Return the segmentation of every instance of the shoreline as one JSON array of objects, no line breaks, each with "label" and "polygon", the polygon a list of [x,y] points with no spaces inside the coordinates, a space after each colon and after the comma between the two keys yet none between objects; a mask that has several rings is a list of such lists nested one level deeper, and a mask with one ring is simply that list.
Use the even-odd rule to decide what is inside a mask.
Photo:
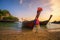
[{"label": "shoreline", "polygon": [[49,32],[46,30],[41,30],[37,33],[36,33],[31,30],[25,30],[21,31],[11,30],[6,30],[4,31],[0,31],[0,39],[3,40],[8,40],[6,39],[11,40],[58,40],[59,39],[60,40],[60,32]]}]

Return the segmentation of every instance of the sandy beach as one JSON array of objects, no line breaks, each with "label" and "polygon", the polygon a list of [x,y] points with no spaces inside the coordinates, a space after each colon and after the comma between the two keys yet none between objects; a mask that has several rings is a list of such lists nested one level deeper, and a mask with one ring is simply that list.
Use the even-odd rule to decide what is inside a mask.
[{"label": "sandy beach", "polygon": [[21,31],[9,30],[1,30],[0,33],[0,40],[60,40],[60,32],[49,32],[46,30],[41,30],[37,33],[36,33],[31,30],[29,30],[25,31],[25,30],[21,32]]}]

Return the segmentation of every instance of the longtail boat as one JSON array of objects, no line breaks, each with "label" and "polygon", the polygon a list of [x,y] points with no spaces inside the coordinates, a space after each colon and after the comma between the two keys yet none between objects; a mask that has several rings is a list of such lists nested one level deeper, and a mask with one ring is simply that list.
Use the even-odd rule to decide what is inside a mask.
[{"label": "longtail boat", "polygon": [[[22,27],[33,28],[34,26],[34,20],[30,21],[23,21],[22,23]],[[38,19],[40,14],[42,10],[41,6],[40,8],[39,6],[37,10],[37,14],[35,18],[36,19],[37,18]],[[49,21],[51,19],[52,15],[50,15],[50,18],[48,20],[40,22],[40,25],[46,25]]]},{"label": "longtail boat", "polygon": [[[34,20],[30,21],[23,21],[22,23],[22,27],[31,28],[35,27],[34,26]],[[51,19],[52,15],[50,15],[50,18],[48,20],[44,21],[40,21],[40,25],[46,25],[49,21]]]}]

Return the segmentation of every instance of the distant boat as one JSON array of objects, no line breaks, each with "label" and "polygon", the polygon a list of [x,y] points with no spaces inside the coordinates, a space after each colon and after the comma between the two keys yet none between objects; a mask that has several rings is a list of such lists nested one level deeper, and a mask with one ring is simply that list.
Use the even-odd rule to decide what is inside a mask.
[{"label": "distant boat", "polygon": [[[22,27],[29,28],[33,28],[34,26],[34,20],[30,21],[23,21],[22,23]],[[49,19],[45,21],[41,21],[40,24],[41,25],[46,25],[49,21],[51,19],[52,15],[51,14]]]},{"label": "distant boat", "polygon": [[55,21],[51,23],[57,24],[60,24],[60,21]]}]

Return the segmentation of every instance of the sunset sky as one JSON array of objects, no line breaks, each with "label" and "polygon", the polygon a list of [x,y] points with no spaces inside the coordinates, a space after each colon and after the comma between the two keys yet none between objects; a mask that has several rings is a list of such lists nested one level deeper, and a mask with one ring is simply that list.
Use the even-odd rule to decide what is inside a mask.
[{"label": "sunset sky", "polygon": [[48,20],[49,17],[52,13],[53,16],[50,21],[56,21],[54,20],[59,21],[60,19],[60,0],[0,0],[0,9],[3,9],[1,10],[5,9],[9,10],[11,14],[19,18],[20,21],[22,17],[23,18],[27,20],[33,20],[35,18],[37,10],[38,7],[42,7],[43,9],[43,10],[40,15],[39,20]]}]

